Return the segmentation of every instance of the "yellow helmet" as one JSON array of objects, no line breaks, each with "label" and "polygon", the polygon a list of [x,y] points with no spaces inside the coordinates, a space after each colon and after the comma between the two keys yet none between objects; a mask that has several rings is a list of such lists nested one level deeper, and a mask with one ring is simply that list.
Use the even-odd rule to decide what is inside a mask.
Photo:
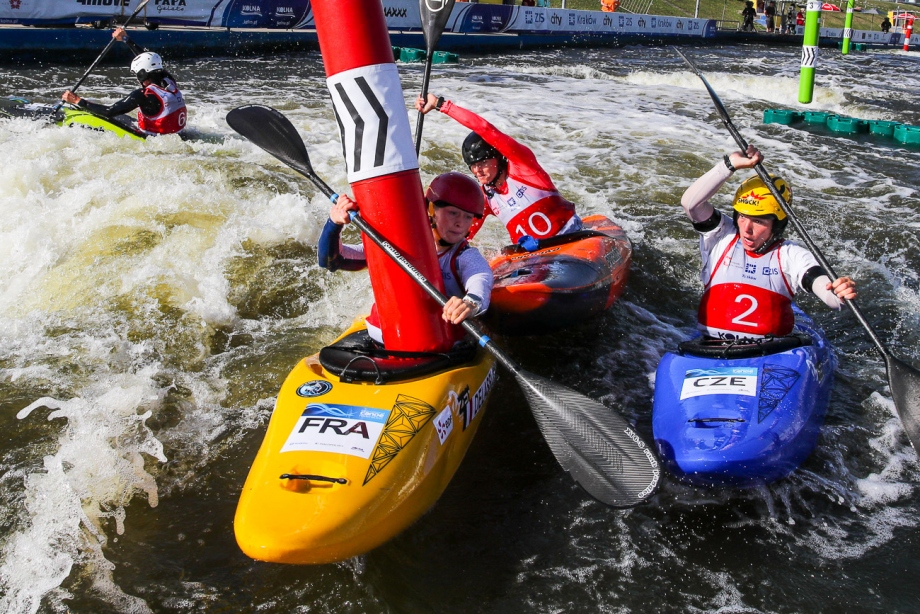
[{"label": "yellow helmet", "polygon": [[[783,221],[787,217],[785,212],[760,177],[755,175],[744,181],[736,192],[733,207],[736,212],[750,216],[761,216],[774,215],[778,221]],[[769,175],[775,186],[786,202],[791,204],[792,198],[791,190],[784,180],[773,175]]]}]

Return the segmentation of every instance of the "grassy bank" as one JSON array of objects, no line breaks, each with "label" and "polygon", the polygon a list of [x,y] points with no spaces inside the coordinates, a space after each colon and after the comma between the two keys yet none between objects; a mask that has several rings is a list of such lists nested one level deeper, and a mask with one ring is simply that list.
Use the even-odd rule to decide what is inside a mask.
[{"label": "grassy bank", "polygon": [[[686,17],[693,17],[697,0],[621,0],[621,8],[640,13]],[[744,5],[744,0],[699,0],[699,17],[703,18],[738,22],[740,18],[740,13]],[[895,9],[895,3],[878,0],[858,0],[855,6],[866,9],[875,8],[881,15],[863,15],[854,12],[853,28],[861,30],[879,30],[879,24],[887,12]],[[822,27],[843,28],[845,13],[822,12]],[[589,10],[600,10],[600,0],[566,0],[566,8]],[[563,0],[551,0],[551,7],[561,8]],[[846,6],[845,0],[841,3],[830,0],[826,0],[838,5],[845,12]],[[501,0],[479,0],[484,3],[501,4]],[[791,0],[777,0],[777,8]],[[804,6],[806,0],[794,0],[798,6]]]}]

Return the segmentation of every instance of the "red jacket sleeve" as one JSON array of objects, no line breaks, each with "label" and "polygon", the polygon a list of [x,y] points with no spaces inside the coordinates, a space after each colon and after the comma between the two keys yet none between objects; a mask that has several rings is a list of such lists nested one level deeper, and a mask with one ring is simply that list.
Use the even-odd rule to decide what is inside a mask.
[{"label": "red jacket sleeve", "polygon": [[508,159],[508,171],[509,175],[532,186],[543,190],[552,191],[556,189],[550,177],[538,163],[535,156],[531,150],[496,128],[490,123],[476,114],[449,101],[445,101],[440,108],[441,112],[447,115],[462,125],[477,133]]}]

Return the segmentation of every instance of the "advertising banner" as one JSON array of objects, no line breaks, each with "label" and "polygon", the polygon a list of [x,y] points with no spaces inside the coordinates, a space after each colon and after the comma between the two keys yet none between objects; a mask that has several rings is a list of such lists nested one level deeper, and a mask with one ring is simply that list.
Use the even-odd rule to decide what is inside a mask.
[{"label": "advertising banner", "polygon": [[[657,36],[661,35],[707,37],[715,34],[715,21],[674,17],[472,3],[456,3],[444,32],[472,34],[504,33],[513,34],[569,35],[573,34],[598,35],[624,34]],[[249,29],[314,29],[311,0],[151,0],[139,17],[152,24]],[[0,0],[0,23],[36,25],[46,24],[81,23],[127,17],[141,0]],[[421,31],[418,0],[382,0],[388,28],[392,30]]]}]

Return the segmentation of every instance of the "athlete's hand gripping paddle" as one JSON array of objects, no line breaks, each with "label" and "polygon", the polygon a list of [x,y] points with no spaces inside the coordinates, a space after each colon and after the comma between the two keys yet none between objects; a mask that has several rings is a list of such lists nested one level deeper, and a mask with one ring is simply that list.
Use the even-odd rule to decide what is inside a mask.
[{"label": "athlete's hand gripping paddle", "polygon": [[[897,412],[909,439],[916,451],[920,452],[920,370],[894,357],[883,343],[865,317],[855,301],[842,299],[851,310],[870,337],[885,360],[891,393]],[[758,175],[790,219],[809,249],[832,279],[838,277],[831,266],[799,220],[790,204],[781,196],[762,164],[758,163],[754,168]],[[723,123],[731,134],[742,151],[747,151],[748,144],[733,124],[724,106],[716,93],[694,64],[684,55],[678,49],[674,49],[702,81],[715,105]]]},{"label": "athlete's hand gripping paddle", "polygon": [[[651,450],[622,417],[603,405],[572,390],[539,376],[527,372],[509,357],[468,318],[461,324],[487,350],[512,373],[521,387],[538,424],[551,450],[564,469],[594,498],[612,507],[631,507],[643,502],[655,491],[660,475],[659,464]],[[338,196],[313,170],[303,141],[290,121],[278,111],[261,105],[250,105],[231,110],[226,119],[231,128],[311,181],[333,202]],[[432,297],[443,306],[446,299],[404,256],[356,213],[352,218],[353,222]]]}]

